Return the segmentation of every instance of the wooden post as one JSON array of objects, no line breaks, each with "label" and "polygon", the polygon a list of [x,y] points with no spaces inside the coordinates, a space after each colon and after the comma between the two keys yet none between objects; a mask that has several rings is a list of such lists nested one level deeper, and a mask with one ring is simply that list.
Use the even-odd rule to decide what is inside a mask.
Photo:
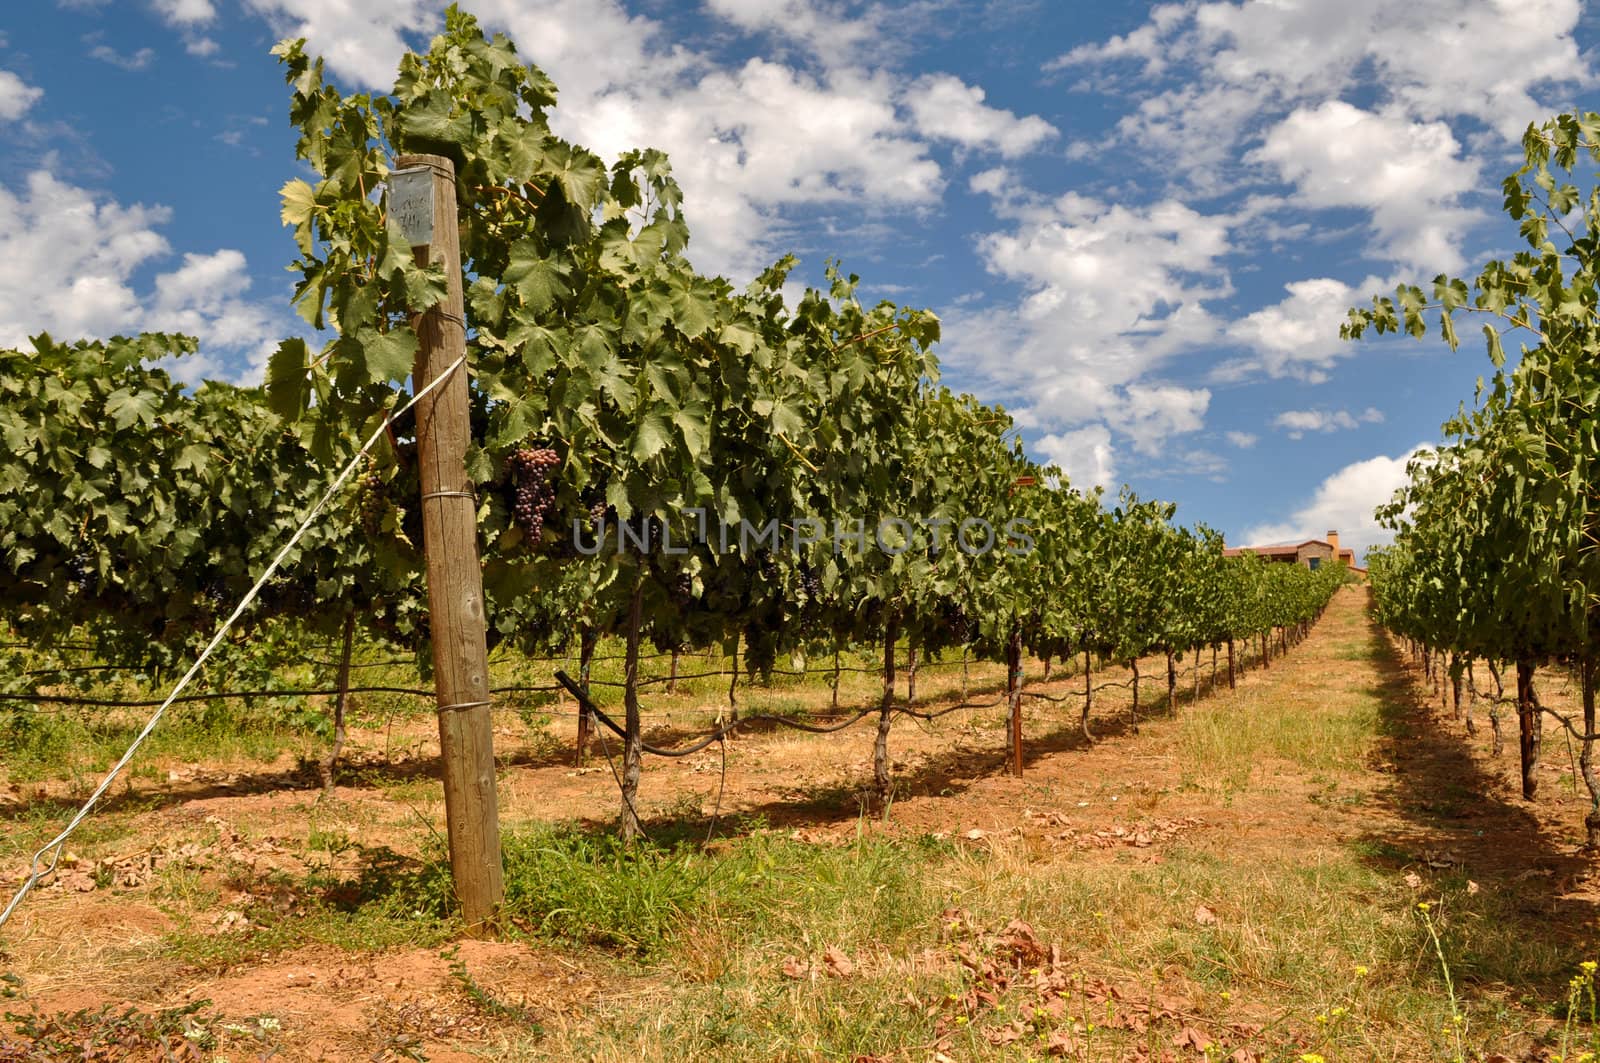
[{"label": "wooden post", "polygon": [[[464,461],[470,436],[468,374],[463,363],[447,381],[416,405],[417,442],[432,643],[436,680],[442,770],[452,877],[469,936],[490,934],[504,897],[488,677],[484,603],[476,524],[476,501]],[[431,217],[430,239],[412,247],[418,263],[442,266],[447,280],[447,299],[413,320],[419,343],[413,376],[413,388],[423,389],[464,355],[466,342],[454,166],[447,157],[431,155],[399,156],[396,170],[423,169],[432,195],[397,196],[398,185],[391,184],[391,204],[404,199],[412,210],[426,209]],[[412,190],[421,179],[413,174],[405,180]]]}]

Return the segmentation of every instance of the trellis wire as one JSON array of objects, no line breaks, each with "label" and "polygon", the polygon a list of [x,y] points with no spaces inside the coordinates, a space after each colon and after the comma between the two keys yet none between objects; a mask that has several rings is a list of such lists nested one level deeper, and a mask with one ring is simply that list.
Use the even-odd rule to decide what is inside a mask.
[{"label": "trellis wire", "polygon": [[120,758],[61,832],[33,854],[26,879],[0,914],[0,928],[4,925],[37,882],[55,870],[65,843],[132,759],[139,748],[224,638],[232,626],[251,604],[332,498],[338,494],[370,450],[387,431],[389,420],[407,411],[433,390],[452,377],[467,361],[464,353],[443,372],[421,389],[398,411],[385,419],[341,471],[230,615],[224,620],[211,640],[154,713]]}]

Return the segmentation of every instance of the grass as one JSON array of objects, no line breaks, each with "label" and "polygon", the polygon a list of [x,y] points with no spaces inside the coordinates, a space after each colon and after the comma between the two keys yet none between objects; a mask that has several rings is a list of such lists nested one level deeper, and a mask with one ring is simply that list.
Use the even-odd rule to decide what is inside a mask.
[{"label": "grass", "polygon": [[[1378,648],[1357,609],[1330,614],[1309,684],[1254,671],[1238,691],[1188,704],[1186,684],[1175,716],[1151,719],[1134,744],[1159,751],[1186,806],[1302,816],[1307,828],[1279,838],[1200,829],[1141,855],[1125,849],[1094,853],[993,831],[980,839],[882,830],[866,818],[828,843],[806,842],[755,817],[736,822],[708,849],[700,794],[681,793],[668,805],[678,826],[652,826],[655,842],[626,850],[599,824],[532,822],[506,825],[506,937],[594,976],[606,989],[584,1002],[580,1022],[533,1010],[517,989],[448,952],[450,985],[497,1025],[494,1059],[637,1059],[1039,1059],[1054,1049],[1084,1061],[1159,1058],[1192,1032],[1213,1043],[1212,1055],[1184,1047],[1178,1058],[1226,1058],[1237,1048],[1260,1060],[1474,1060],[1546,1050],[1573,1061],[1596,1044],[1594,973],[1581,944],[1551,929],[1516,879],[1480,887],[1457,868],[1408,884],[1416,853],[1380,835],[1337,838],[1320,832],[1313,818],[1414,813],[1406,800],[1384,798],[1365,772],[1381,742],[1404,740],[1394,687],[1378,680]],[[378,772],[371,780],[394,807],[387,821],[370,805],[306,805],[303,834],[278,840],[295,851],[296,868],[162,869],[141,895],[172,919],[160,945],[112,950],[117,962],[151,972],[221,973],[315,943],[345,953],[443,949],[458,935],[442,844],[410,819],[402,802],[438,806],[437,782]],[[1117,816],[1154,814],[1160,795],[1136,809],[1126,774],[1017,785],[1007,800],[1072,811],[1077,798],[1123,795]],[[813,661],[817,676],[741,686],[743,708],[813,711],[828,700],[829,661]],[[136,834],[143,809],[134,804],[89,821],[73,844],[91,858]],[[60,816],[42,804],[17,813],[0,853],[20,854]],[[720,703],[726,678],[682,681],[680,695],[651,694],[653,705]],[[216,733],[209,752],[175,737],[167,751],[206,760],[248,748]],[[243,930],[218,934],[210,921],[232,899],[249,919]],[[874,677],[845,674],[841,704],[875,697]],[[922,692],[960,684],[958,667],[919,675]],[[73,740],[66,730],[39,736],[38,763]],[[1474,795],[1449,783],[1432,796],[1455,805]],[[706,670],[704,657],[685,656],[682,672]],[[261,751],[281,739],[264,720]],[[994,676],[975,666],[975,690]]]}]

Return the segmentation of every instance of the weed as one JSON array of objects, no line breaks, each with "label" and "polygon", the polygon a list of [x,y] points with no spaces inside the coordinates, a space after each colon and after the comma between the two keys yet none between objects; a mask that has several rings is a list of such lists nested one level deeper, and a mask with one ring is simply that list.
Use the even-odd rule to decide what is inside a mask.
[{"label": "weed", "polygon": [[464,960],[460,959],[456,946],[441,952],[441,957],[449,961],[449,969],[452,977],[475,1006],[485,1015],[514,1022],[538,1036],[543,1034],[543,1027],[525,1004],[506,1002],[481,986],[471,974]]}]

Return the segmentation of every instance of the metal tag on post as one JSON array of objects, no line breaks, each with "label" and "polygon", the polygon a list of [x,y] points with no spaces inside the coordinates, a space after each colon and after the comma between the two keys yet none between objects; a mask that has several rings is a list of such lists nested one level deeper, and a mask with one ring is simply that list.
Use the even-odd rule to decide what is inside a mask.
[{"label": "metal tag on post", "polygon": [[432,245],[434,228],[433,171],[426,167],[413,167],[392,171],[389,182],[388,209],[390,217],[396,221],[409,244],[414,247]]}]

